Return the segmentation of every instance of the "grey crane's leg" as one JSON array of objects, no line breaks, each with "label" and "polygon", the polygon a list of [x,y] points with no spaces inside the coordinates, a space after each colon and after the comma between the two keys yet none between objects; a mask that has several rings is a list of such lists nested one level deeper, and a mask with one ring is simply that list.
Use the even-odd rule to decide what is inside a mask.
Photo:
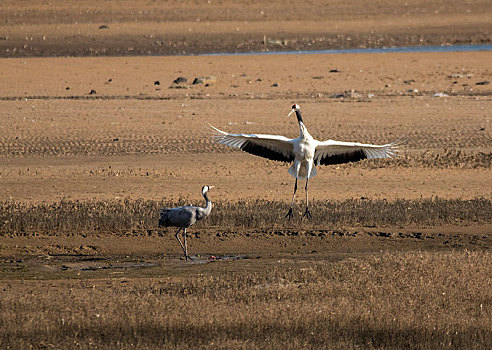
[{"label": "grey crane's leg", "polygon": [[188,255],[187,250],[187,243],[186,238],[187,240],[187,234],[186,229],[185,227],[183,235],[184,237],[185,256],[185,260],[189,260],[187,259],[194,260]]},{"label": "grey crane's leg", "polygon": [[183,228],[178,228],[180,229],[176,232],[175,236],[184,252],[186,258],[186,250],[181,241],[179,237],[179,233],[182,229]]},{"label": "grey crane's leg", "polygon": [[310,218],[312,218],[312,216],[308,208],[308,179],[306,179],[306,184],[305,188],[306,196],[306,209],[304,215],[303,213],[303,217]]},{"label": "grey crane's leg", "polygon": [[297,177],[295,181],[294,191],[290,208],[288,212],[285,217],[286,217],[290,220],[293,216],[293,211],[294,201],[297,189]]},{"label": "grey crane's leg", "polygon": [[184,246],[179,237],[179,233],[183,228],[181,228],[176,232],[175,236],[179,243],[183,251],[185,256],[185,260],[188,260],[188,257],[190,260],[194,260],[192,258],[188,256],[187,252],[186,239],[186,228],[184,228],[184,232],[183,234],[184,236]]}]

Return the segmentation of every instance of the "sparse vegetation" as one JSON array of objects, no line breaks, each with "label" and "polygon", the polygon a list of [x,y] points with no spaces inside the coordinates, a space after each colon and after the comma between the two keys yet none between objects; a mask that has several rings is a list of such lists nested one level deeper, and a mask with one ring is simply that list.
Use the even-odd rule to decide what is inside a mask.
[{"label": "sparse vegetation", "polygon": [[465,169],[490,168],[492,164],[492,153],[488,152],[477,152],[471,153],[452,148],[454,149],[445,149],[439,152],[425,151],[410,155],[404,155],[399,158],[390,160],[380,159],[357,163],[353,163],[346,166],[356,167],[359,166],[366,169],[372,169],[382,167],[418,167],[442,169],[453,168]]},{"label": "sparse vegetation", "polygon": [[[107,201],[72,201],[64,200],[57,203],[28,204],[10,201],[0,203],[0,234],[19,234],[36,231],[49,232],[95,232],[151,229],[157,229],[159,208],[167,206],[171,207],[185,204],[184,200],[173,202],[160,202],[149,200],[134,200],[127,199]],[[492,222],[492,203],[489,199],[477,198],[469,200],[431,198],[414,200],[402,199],[391,201],[380,199],[351,199],[340,201],[313,201],[311,207],[316,219],[309,221],[301,220],[299,214],[294,222],[299,227],[309,228],[330,225],[363,225],[367,226],[408,225],[429,226],[447,224],[483,224]],[[205,223],[198,223],[197,228],[204,225],[226,227],[268,228],[277,225],[290,225],[284,218],[288,205],[283,202],[260,200],[247,200],[235,202],[222,202],[214,203],[214,210]]]},{"label": "sparse vegetation", "polygon": [[258,260],[255,270],[232,272],[218,269],[209,271],[190,269],[186,276],[161,279],[125,279],[38,281],[11,281],[1,284],[0,348],[123,348],[149,349],[154,348],[284,349],[305,348],[383,348],[434,349],[438,348],[483,349],[492,343],[492,290],[489,277],[492,270],[492,257],[488,251],[449,251],[445,252],[426,252],[386,253],[358,259],[351,258],[339,261],[285,261],[267,265]]}]

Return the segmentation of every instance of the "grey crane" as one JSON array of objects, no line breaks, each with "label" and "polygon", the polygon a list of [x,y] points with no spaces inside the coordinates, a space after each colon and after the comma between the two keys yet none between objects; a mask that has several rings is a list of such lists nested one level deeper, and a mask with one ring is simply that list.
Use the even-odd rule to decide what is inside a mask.
[{"label": "grey crane", "polygon": [[304,216],[308,218],[312,218],[308,205],[308,180],[317,175],[316,165],[328,165],[352,162],[364,159],[385,158],[392,158],[398,155],[398,148],[401,144],[400,140],[382,145],[377,145],[330,140],[322,141],[315,140],[309,133],[303,121],[299,105],[294,104],[288,116],[296,114],[300,130],[299,138],[291,139],[277,135],[255,134],[233,134],[222,131],[210,125],[214,130],[214,135],[218,143],[228,146],[238,148],[246,152],[272,160],[293,163],[288,172],[296,179],[290,208],[286,216],[290,219],[293,215],[293,209],[298,179],[305,179],[306,205]]},{"label": "grey crane", "polygon": [[[206,207],[192,206],[191,205],[173,208],[163,208],[160,212],[159,227],[165,226],[166,227],[180,227],[176,233],[175,236],[184,252],[185,260],[194,260],[188,255],[186,238],[187,236],[187,229],[197,221],[201,220],[208,216],[212,209],[212,203],[209,199],[207,194],[210,189],[214,188],[214,186],[203,186],[202,190],[202,194],[206,202]],[[184,246],[178,235],[181,230],[183,230],[183,234]]]}]

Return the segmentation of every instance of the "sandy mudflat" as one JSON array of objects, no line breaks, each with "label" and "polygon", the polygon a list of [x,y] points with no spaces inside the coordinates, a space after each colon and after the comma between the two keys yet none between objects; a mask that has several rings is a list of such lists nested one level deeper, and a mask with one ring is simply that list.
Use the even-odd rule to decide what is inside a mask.
[{"label": "sandy mudflat", "polygon": [[[492,67],[489,52],[470,53],[376,54],[238,57],[138,57],[116,58],[41,58],[11,59],[2,61],[2,87],[0,152],[2,166],[0,198],[24,201],[55,201],[61,199],[129,197],[151,199],[186,197],[198,199],[201,185],[207,183],[217,185],[215,196],[225,200],[234,200],[246,197],[289,200],[294,180],[287,174],[288,166],[231,150],[213,143],[208,124],[232,132],[280,134],[294,138],[299,134],[296,119],[286,117],[293,102],[301,104],[307,126],[315,138],[378,143],[386,143],[403,136],[408,142],[402,155],[410,160],[403,166],[388,161],[375,166],[371,162],[319,168],[319,176],[311,182],[312,193],[315,199],[372,197],[409,198],[437,196],[452,198],[491,197],[490,169],[465,159],[454,165],[453,160],[426,164],[421,162],[422,157],[460,151],[470,155],[490,154],[491,127],[489,119],[490,85],[475,85],[489,78]],[[217,82],[209,86],[190,84],[195,76],[214,75]],[[175,90],[172,81],[179,76],[187,77],[189,81]],[[432,97],[437,93],[444,93],[446,97]]]},{"label": "sandy mudflat", "polygon": [[100,1],[90,0],[71,2],[17,1],[2,1],[0,15],[0,57],[48,56],[104,56],[172,54],[184,54],[210,52],[234,52],[291,50],[423,45],[475,44],[490,43],[492,24],[490,20],[492,11],[489,0],[479,0],[464,2],[439,0],[430,2],[422,0],[394,1],[387,0],[368,2],[363,0],[335,1],[328,2],[319,0],[301,2],[293,0],[255,1],[242,2],[232,1],[208,1],[150,2],[142,0],[132,1],[105,1],[103,6]]}]

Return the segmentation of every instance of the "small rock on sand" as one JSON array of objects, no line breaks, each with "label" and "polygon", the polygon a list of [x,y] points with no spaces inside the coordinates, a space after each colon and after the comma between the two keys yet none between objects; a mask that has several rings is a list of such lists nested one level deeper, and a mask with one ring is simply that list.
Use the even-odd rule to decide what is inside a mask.
[{"label": "small rock on sand", "polygon": [[216,83],[216,77],[214,76],[205,76],[201,77],[196,77],[193,82],[192,84],[211,84]]},{"label": "small rock on sand", "polygon": [[182,84],[187,82],[187,78],[183,77],[179,77],[177,78],[172,82],[175,84]]}]

